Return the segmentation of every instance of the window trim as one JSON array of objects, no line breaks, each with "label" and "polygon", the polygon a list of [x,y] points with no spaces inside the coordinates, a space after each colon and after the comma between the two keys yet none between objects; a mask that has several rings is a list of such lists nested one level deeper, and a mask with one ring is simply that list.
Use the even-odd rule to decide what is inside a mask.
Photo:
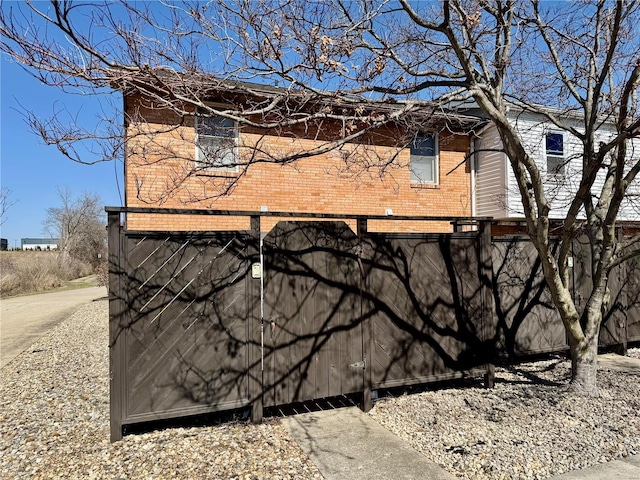
[{"label": "window trim", "polygon": [[[218,115],[211,115],[205,116],[196,111],[194,118],[195,144],[195,163],[197,171],[208,172],[216,172],[233,174],[239,172],[239,165],[228,166],[222,165],[218,166],[208,165],[204,165],[203,154],[199,140],[201,136],[207,138],[225,138],[212,135],[202,135],[198,133],[199,118],[228,118]],[[234,130],[233,138],[234,144],[231,150],[235,161],[237,164],[239,141],[239,126],[237,121],[233,120]],[[211,105],[216,107],[219,105]]]},{"label": "window trim", "polygon": [[[437,131],[428,131],[422,131],[417,133],[412,141],[409,145],[409,153],[410,157],[409,161],[410,177],[410,183],[414,186],[437,186],[440,184],[439,180],[440,176],[439,145],[439,136]],[[412,149],[412,145],[417,141],[420,136],[426,136],[428,135],[432,135],[434,139],[434,156],[432,157],[424,156],[424,158],[431,158],[433,163],[434,179],[433,181],[419,179],[414,173],[412,167],[412,159],[414,156],[411,151]]]},{"label": "window trim", "polygon": [[[564,132],[560,132],[551,130],[544,133],[544,142],[545,164],[548,178],[564,178],[566,175],[566,164],[567,160],[566,147],[566,140]],[[547,147],[548,135],[559,135],[562,140],[562,154],[551,153]],[[555,171],[549,168],[549,158],[553,159],[557,159],[561,160],[561,168]]]}]

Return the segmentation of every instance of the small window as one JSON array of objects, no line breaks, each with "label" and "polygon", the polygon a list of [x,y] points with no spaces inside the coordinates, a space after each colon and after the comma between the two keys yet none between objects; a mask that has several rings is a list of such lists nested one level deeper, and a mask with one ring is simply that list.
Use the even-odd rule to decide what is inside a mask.
[{"label": "small window", "polygon": [[546,133],[546,148],[547,174],[555,176],[563,176],[565,172],[565,165],[564,142],[563,135],[559,133]]},{"label": "small window", "polygon": [[437,144],[437,136],[433,133],[419,133],[410,146],[410,157],[411,183],[417,183],[438,184],[438,167]]},{"label": "small window", "polygon": [[234,172],[238,171],[236,158],[237,156],[237,141],[238,135],[236,123],[230,119],[218,116],[211,116],[197,115],[196,120],[196,153],[197,167],[205,169],[214,169],[229,172]]}]

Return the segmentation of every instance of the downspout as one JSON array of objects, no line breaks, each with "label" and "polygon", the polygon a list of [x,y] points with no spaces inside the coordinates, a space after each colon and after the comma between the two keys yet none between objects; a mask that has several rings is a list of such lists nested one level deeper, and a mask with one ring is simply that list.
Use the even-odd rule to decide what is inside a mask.
[{"label": "downspout", "polygon": [[[124,199],[123,206],[128,206],[128,190],[127,186],[128,182],[128,132],[129,124],[127,114],[127,95],[122,91],[123,117],[122,121],[123,129],[123,142],[124,146],[123,151],[123,179]],[[127,228],[127,215],[125,212],[124,217],[124,227]],[[114,161],[114,165],[118,162]]]}]

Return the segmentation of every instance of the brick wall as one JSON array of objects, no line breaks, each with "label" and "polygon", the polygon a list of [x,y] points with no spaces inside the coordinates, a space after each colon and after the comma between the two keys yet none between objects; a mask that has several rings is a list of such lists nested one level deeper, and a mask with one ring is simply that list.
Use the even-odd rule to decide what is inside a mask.
[{"label": "brick wall", "polygon": [[[141,109],[138,103],[135,110],[145,122],[132,121],[127,125],[126,178],[126,205],[131,206],[176,208],[194,208],[259,211],[263,205],[272,211],[376,215],[384,215],[389,208],[398,215],[471,216],[469,163],[460,166],[469,150],[469,138],[465,135],[439,134],[439,184],[430,186],[410,184],[409,149],[399,150],[391,146],[348,146],[342,150],[303,159],[291,164],[261,162],[266,157],[278,158],[298,151],[308,151],[319,146],[319,141],[241,132],[239,138],[239,157],[250,164],[242,173],[195,173],[195,134],[192,117],[179,118],[151,108]],[[130,214],[127,219],[127,228],[134,230],[211,230],[248,229],[249,218]],[[369,221],[369,231],[452,231],[449,222],[405,222]],[[278,220],[273,218],[262,218],[261,229],[267,232]],[[256,145],[262,153],[256,156]]]}]

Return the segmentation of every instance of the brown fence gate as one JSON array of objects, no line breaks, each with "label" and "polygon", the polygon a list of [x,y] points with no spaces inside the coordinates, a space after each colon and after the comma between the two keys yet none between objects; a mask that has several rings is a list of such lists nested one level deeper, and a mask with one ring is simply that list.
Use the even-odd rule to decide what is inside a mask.
[{"label": "brown fence gate", "polygon": [[344,221],[316,220],[278,223],[268,234],[261,234],[259,214],[235,211],[235,215],[251,215],[251,230],[229,232],[169,233],[125,231],[120,224],[121,209],[109,209],[110,296],[111,440],[120,439],[126,425],[252,406],[253,420],[261,419],[263,408],[338,395],[361,394],[363,408],[370,408],[372,390],[485,372],[495,337],[491,288],[491,247],[489,230],[483,222],[479,231],[450,234],[387,234],[367,233],[367,218],[356,218],[357,234]]},{"label": "brown fence gate", "polygon": [[344,222],[280,222],[264,239],[265,274],[264,293],[265,347],[264,406],[272,406],[363,391],[363,373],[362,322],[360,300],[360,272],[357,260],[358,238]]}]

